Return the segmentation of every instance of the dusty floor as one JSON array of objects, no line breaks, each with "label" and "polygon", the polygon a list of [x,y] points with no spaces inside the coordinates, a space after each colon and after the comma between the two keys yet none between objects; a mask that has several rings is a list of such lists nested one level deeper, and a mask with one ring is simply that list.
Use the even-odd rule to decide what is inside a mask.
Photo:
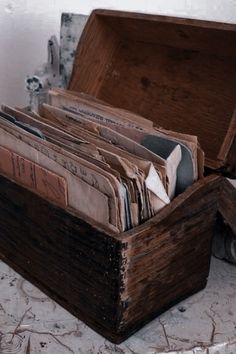
[{"label": "dusty floor", "polygon": [[206,289],[174,307],[146,326],[121,345],[116,346],[105,340],[50,299],[15,272],[4,263],[0,262],[0,354],[27,354],[31,353],[58,354],[76,353],[83,354],[109,354],[113,353],[124,354],[184,353],[189,354],[236,354],[236,267],[212,258],[211,271],[208,284]]}]

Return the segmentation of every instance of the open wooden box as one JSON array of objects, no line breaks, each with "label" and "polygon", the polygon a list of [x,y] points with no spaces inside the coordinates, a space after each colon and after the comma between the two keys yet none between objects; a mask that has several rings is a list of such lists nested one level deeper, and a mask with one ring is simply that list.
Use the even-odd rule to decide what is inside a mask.
[{"label": "open wooden box", "polygon": [[[142,225],[121,234],[106,233],[100,226],[57,207],[36,195],[4,178],[0,177],[0,221],[1,225],[0,254],[5,261],[67,309],[111,341],[118,343],[125,339],[154,317],[180,300],[204,288],[208,276],[211,251],[211,242],[221,185],[221,176],[211,175],[200,180],[177,197],[154,217]],[[233,115],[236,91],[234,65],[236,54],[236,26],[137,14],[98,10],[93,12],[87,24],[78,47],[70,88],[91,94],[117,107],[128,109],[151,119],[157,124],[170,129],[198,135],[201,143],[206,152],[208,166],[235,176],[235,119]]]}]

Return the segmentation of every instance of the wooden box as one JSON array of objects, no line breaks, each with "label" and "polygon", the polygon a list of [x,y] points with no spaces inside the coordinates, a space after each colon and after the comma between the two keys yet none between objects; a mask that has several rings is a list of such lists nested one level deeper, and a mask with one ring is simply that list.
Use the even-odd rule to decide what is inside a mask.
[{"label": "wooden box", "polygon": [[[1,258],[63,306],[108,339],[116,343],[121,342],[153,318],[180,300],[202,289],[206,284],[209,271],[212,237],[221,185],[221,176],[211,175],[200,180],[177,197],[154,217],[140,226],[121,234],[106,233],[100,226],[63,210],[8,180],[0,176],[0,221],[1,225],[0,252]],[[236,171],[234,155],[235,143],[235,95],[236,91],[234,66],[236,53],[235,26],[197,21],[101,10],[92,13],[84,31],[77,50],[70,88],[91,94],[115,106],[131,110],[153,120],[156,124],[182,132],[197,134],[206,153],[208,167],[233,175]]]}]

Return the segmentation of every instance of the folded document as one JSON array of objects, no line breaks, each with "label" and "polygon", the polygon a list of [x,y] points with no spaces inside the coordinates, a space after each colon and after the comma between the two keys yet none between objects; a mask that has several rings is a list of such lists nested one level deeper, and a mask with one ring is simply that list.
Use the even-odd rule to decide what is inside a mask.
[{"label": "folded document", "polygon": [[117,232],[123,232],[144,222],[156,214],[176,196],[202,176],[204,156],[198,144],[196,137],[170,132],[153,126],[151,121],[126,111],[112,107],[85,95],[59,89],[53,89],[49,94],[49,102],[41,106],[38,114],[19,109],[3,106],[0,115],[0,173],[10,179],[60,207],[79,215],[87,221],[106,230]]}]

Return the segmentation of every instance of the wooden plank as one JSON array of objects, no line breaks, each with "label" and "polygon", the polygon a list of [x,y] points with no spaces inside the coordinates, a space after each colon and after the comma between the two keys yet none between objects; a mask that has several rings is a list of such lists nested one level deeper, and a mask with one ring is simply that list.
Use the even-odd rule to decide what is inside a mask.
[{"label": "wooden plank", "polygon": [[[113,342],[121,342],[144,324],[173,304],[204,287],[209,271],[211,232],[216,211],[216,202],[219,190],[219,177],[210,176],[196,183],[153,218],[134,229],[118,235],[110,235],[98,230],[81,219],[51,204],[42,198],[0,176],[0,224],[1,228],[0,255],[5,261],[29,280],[98,332]],[[150,299],[150,304],[146,307],[145,298]]]}]

